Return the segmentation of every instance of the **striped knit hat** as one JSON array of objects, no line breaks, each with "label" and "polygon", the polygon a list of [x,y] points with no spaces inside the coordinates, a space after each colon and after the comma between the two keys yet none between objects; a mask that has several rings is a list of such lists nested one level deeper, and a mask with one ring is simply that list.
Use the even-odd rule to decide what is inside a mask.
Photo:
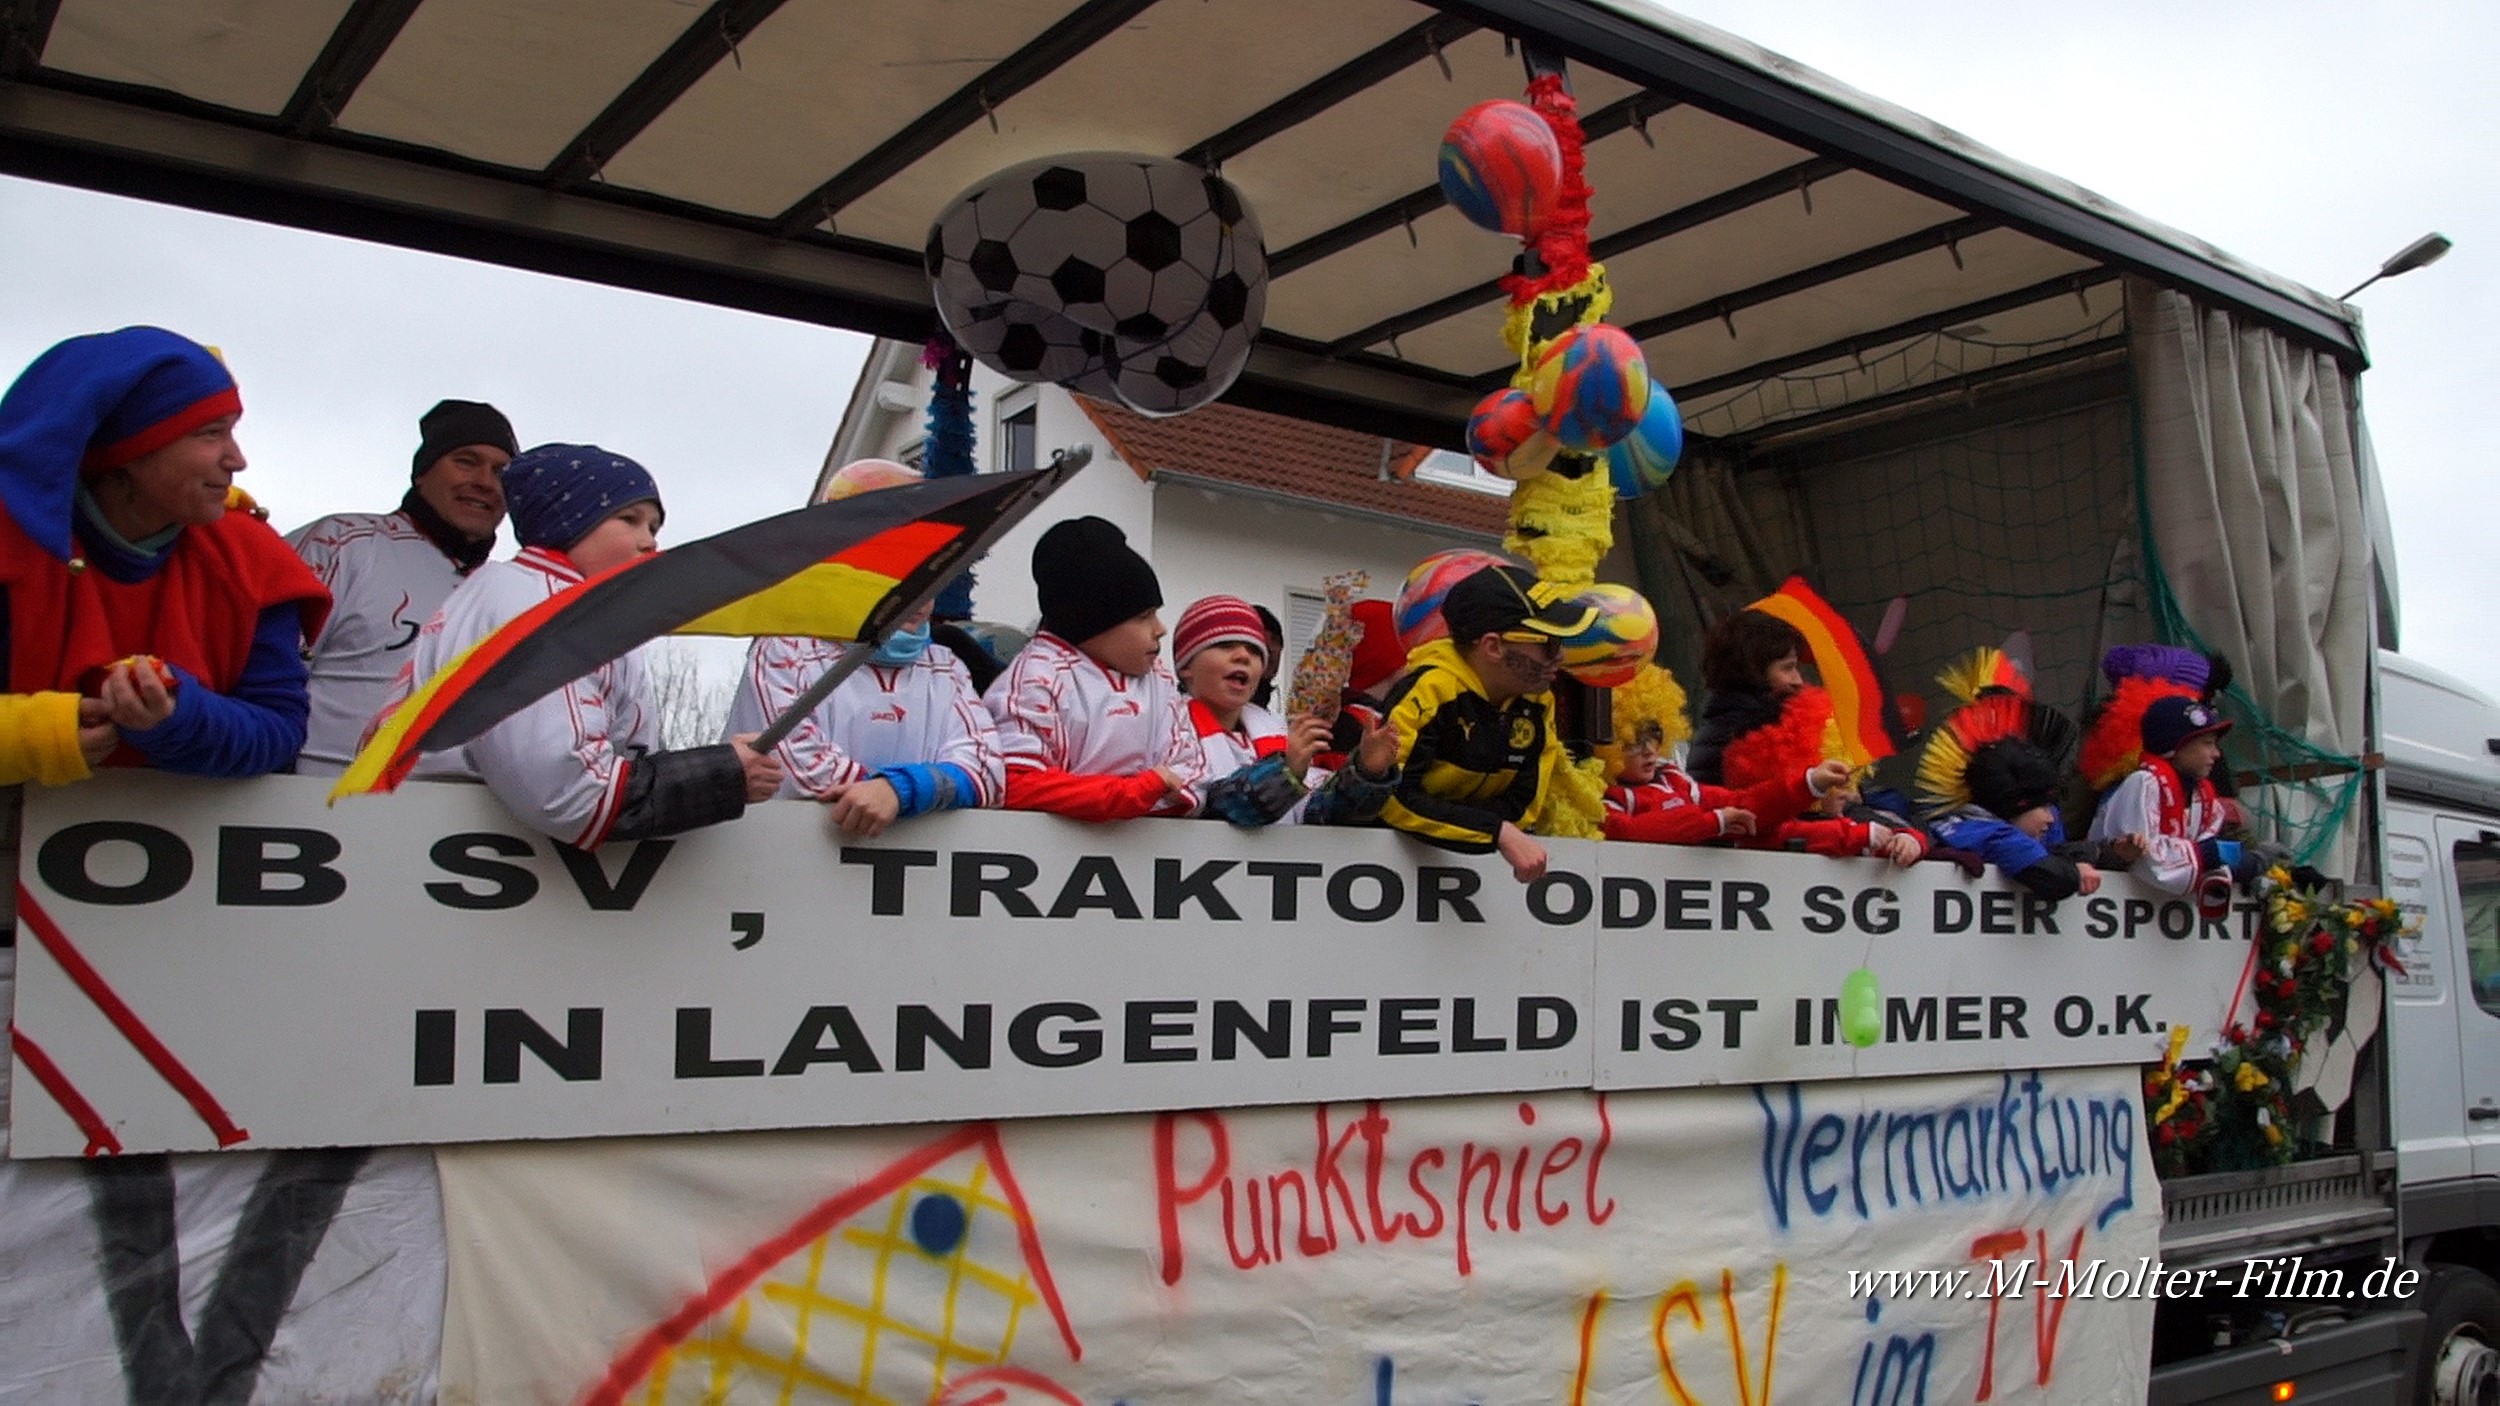
[{"label": "striped knit hat", "polygon": [[1242,643],[1251,646],[1264,662],[1268,649],[1266,629],[1255,607],[1243,598],[1227,595],[1214,595],[1195,601],[1181,615],[1172,634],[1173,656],[1176,668],[1185,668],[1193,655],[1217,644]]}]

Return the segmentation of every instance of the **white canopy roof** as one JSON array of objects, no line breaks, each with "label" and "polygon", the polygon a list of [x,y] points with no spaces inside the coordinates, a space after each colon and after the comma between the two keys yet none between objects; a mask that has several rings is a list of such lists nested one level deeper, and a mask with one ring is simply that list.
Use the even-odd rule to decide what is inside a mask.
[{"label": "white canopy roof", "polygon": [[[2360,343],[2341,307],[1792,63],[1634,0],[718,0],[13,0],[0,4],[0,170],[912,338],[933,325],[919,258],[930,219],[955,192],[999,167],[1042,154],[1107,149],[1156,151],[1220,167],[1260,213],[1273,274],[1267,332],[1233,400],[1381,432],[1450,443],[1475,399],[1506,377],[1497,279],[1517,247],[1448,210],[1432,177],[1439,133],[1464,106],[1521,92],[1523,52],[1565,60],[1587,131],[1595,246],[1617,290],[1612,320],[1632,331],[1699,431],[1724,435],[1917,389],[1917,377],[2031,374],[2110,349],[2124,271],[2254,313],[2359,365]],[[2001,347],[1991,365],[1874,373],[1887,351],[1947,329]]]}]

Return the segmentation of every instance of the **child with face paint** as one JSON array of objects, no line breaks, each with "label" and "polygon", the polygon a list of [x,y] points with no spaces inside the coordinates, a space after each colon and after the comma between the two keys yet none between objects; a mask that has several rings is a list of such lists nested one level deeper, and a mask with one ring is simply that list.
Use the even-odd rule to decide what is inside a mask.
[{"label": "child with face paint", "polygon": [[[965,665],[948,648],[930,643],[930,612],[926,606],[905,621],[782,741],[775,753],[784,768],[781,796],[813,798],[831,805],[835,824],[849,837],[874,837],[896,821],[948,809],[998,805],[1004,793],[1004,762],[992,720]],[[725,736],[759,732],[858,644],[804,637],[762,637],[753,643],[729,713]]]}]

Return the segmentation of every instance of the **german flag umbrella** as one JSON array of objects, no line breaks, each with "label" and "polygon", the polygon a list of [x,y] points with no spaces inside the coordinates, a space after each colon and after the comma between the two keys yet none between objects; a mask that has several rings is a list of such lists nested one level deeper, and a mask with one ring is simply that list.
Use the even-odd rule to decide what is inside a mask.
[{"label": "german flag umbrella", "polygon": [[1859,770],[1895,753],[1900,727],[1889,715],[1889,701],[1874,664],[1853,627],[1801,577],[1791,576],[1772,594],[1749,604],[1747,608],[1776,616],[1796,628],[1805,639],[1824,688],[1831,698],[1847,762]]},{"label": "german flag umbrella", "polygon": [[[1040,469],[1006,474],[944,477],[805,507],[649,556],[575,585],[511,620],[455,658],[386,717],[333,789],[331,798],[395,789],[423,754],[463,745],[529,704],[652,639],[668,634],[803,635],[874,643],[884,636],[1091,459],[1082,447]],[[773,742],[840,680],[832,674],[773,726]],[[845,661],[867,658],[867,651],[850,651]]]}]

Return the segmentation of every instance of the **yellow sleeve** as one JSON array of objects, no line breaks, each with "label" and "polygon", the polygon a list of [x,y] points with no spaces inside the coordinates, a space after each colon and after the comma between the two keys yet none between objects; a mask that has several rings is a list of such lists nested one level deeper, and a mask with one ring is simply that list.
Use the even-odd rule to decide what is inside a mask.
[{"label": "yellow sleeve", "polygon": [[1575,762],[1559,728],[1551,695],[1545,697],[1545,749],[1539,765],[1541,783],[1536,802],[1521,827],[1536,835],[1564,838],[1603,838],[1605,780],[1602,763],[1595,758]]},{"label": "yellow sleeve", "polygon": [[0,786],[30,782],[56,786],[85,778],[91,774],[78,743],[78,696],[63,691],[28,694],[0,694]]}]

